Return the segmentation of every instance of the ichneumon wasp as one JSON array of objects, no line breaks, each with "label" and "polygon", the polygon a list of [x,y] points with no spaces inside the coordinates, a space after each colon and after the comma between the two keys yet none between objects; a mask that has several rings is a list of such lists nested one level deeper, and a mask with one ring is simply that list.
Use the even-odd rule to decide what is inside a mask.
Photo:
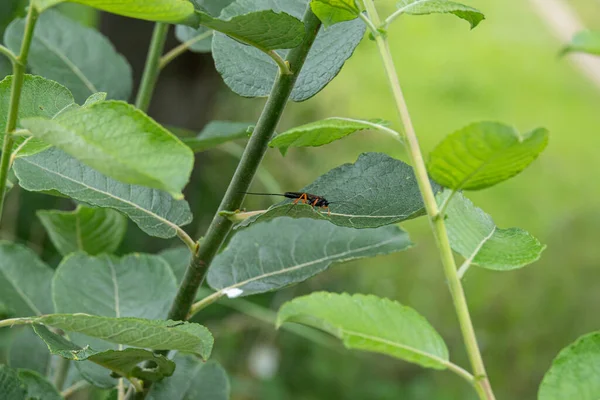
[{"label": "ichneumon wasp", "polygon": [[286,192],[282,194],[278,193],[263,193],[243,192],[241,193],[253,195],[274,196],[280,196],[285,197],[290,199],[294,199],[292,205],[286,213],[290,211],[292,207],[300,202],[304,204],[310,204],[313,208],[316,207],[327,209],[328,215],[330,215],[329,205],[333,203],[327,200],[322,196],[320,196],[304,192]]}]

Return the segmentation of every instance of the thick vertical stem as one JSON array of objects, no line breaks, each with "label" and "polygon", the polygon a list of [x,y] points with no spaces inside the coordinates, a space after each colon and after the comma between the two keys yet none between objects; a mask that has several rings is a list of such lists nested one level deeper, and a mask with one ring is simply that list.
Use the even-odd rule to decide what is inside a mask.
[{"label": "thick vertical stem", "polygon": [[[289,64],[292,74],[280,74],[275,83],[255,129],[248,143],[223,199],[219,207],[219,211],[239,209],[244,198],[243,192],[247,191],[256,173],[260,163],[267,149],[267,145],[279,121],[303,64],[320,28],[320,22],[308,7],[304,20],[306,35],[302,44],[290,51],[286,60]],[[216,213],[210,225],[207,233],[187,270],[169,315],[169,319],[178,320],[185,319],[195,298],[196,293],[204,278],[207,270],[217,252],[223,243],[232,226],[232,221]]]},{"label": "thick vertical stem", "polygon": [[37,11],[33,5],[30,5],[26,19],[25,29],[20,51],[16,61],[13,61],[13,73],[10,100],[8,114],[4,139],[0,161],[0,220],[1,220],[3,208],[12,151],[14,143],[14,139],[12,135],[17,126],[19,106],[29,51],[38,15]]},{"label": "thick vertical stem", "polygon": [[[459,322],[467,352],[475,375],[475,387],[482,399],[495,400],[488,378],[483,361],[477,342],[464,291],[457,273],[457,269],[443,218],[439,218],[439,209],[429,179],[418,141],[392,58],[387,38],[379,32],[373,31],[393,94],[403,126],[406,146],[408,150],[437,244]],[[369,17],[375,26],[382,25],[372,0],[363,0]]]},{"label": "thick vertical stem", "polygon": [[137,95],[135,104],[137,108],[145,112],[147,111],[153,94],[160,70],[160,60],[164,47],[169,27],[169,24],[158,22],[155,25],[143,74],[141,83]]}]

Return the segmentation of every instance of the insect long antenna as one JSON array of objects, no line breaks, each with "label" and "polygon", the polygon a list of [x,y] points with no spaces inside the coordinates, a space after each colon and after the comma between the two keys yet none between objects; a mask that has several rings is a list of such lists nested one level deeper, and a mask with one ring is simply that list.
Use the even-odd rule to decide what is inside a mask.
[{"label": "insect long antenna", "polygon": [[266,193],[248,192],[237,192],[240,193],[252,195],[256,195],[271,196],[280,196],[285,197],[285,195],[284,194],[276,193]]}]

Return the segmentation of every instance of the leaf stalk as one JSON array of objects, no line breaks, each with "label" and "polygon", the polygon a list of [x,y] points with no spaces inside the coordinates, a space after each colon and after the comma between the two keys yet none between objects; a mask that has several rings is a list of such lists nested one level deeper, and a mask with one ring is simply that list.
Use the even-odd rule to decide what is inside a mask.
[{"label": "leaf stalk", "polygon": [[13,63],[13,77],[9,104],[9,108],[4,139],[0,161],[0,220],[1,220],[3,208],[12,151],[14,143],[12,132],[16,129],[17,125],[19,106],[24,79],[29,52],[38,15],[36,8],[30,4],[27,14],[24,34],[19,55]]},{"label": "leaf stalk", "polygon": [[21,63],[20,62],[17,55],[13,53],[10,49],[0,44],[0,54],[2,54],[6,56],[11,62],[12,64],[19,63]]},{"label": "leaf stalk", "polygon": [[[401,87],[386,36],[377,31],[372,32],[379,50],[404,130],[405,146],[410,156],[415,173],[438,248],[459,322],[466,349],[475,375],[482,378],[473,381],[474,387],[482,400],[495,400],[479,348],[471,319],[465,294],[458,275],[454,257],[449,242],[444,219],[438,218],[439,214],[438,206],[429,179],[424,161],[410,115]],[[375,6],[373,0],[363,0],[369,19],[373,23],[369,26],[381,26],[381,22]]]},{"label": "leaf stalk", "polygon": [[159,65],[159,69],[164,69],[169,63],[182,54],[189,50],[192,45],[209,37],[213,35],[214,31],[210,30],[196,36],[189,40],[182,43],[168,52],[160,58]]},{"label": "leaf stalk", "polygon": [[138,91],[135,103],[136,107],[147,113],[160,71],[160,62],[166,39],[169,27],[169,24],[160,22],[155,24],[155,25],[144,70],[140,87]]}]

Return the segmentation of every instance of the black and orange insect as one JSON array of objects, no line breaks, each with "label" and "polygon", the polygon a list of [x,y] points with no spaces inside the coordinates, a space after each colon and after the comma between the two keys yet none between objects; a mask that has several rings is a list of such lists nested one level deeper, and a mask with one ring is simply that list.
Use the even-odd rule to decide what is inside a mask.
[{"label": "black and orange insect", "polygon": [[333,203],[329,201],[324,198],[325,197],[303,192],[286,192],[282,194],[276,193],[264,193],[242,192],[245,194],[255,195],[274,196],[280,196],[285,197],[290,199],[294,199],[292,206],[298,204],[300,201],[304,204],[310,204],[313,208],[316,207],[327,209],[328,214],[330,214],[329,205]]}]

